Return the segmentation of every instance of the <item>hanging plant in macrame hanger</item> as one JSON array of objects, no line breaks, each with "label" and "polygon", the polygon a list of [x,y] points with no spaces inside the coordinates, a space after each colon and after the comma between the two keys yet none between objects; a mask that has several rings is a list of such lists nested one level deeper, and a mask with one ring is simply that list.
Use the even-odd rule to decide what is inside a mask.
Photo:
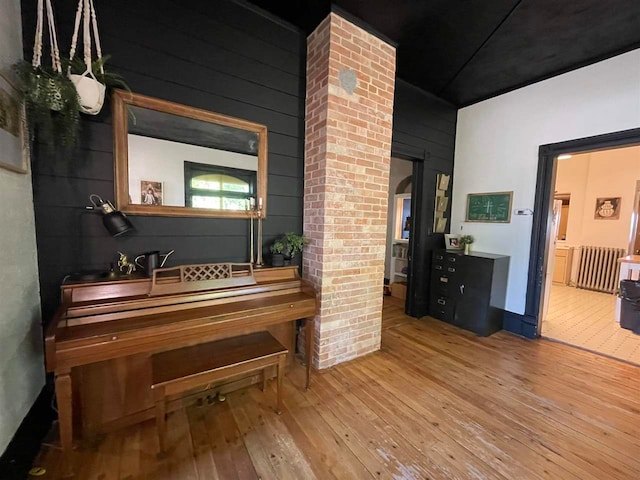
[{"label": "hanging plant in macrame hanger", "polygon": [[[69,77],[77,89],[80,105],[80,112],[96,116],[100,112],[104,103],[106,87],[104,83],[100,82],[96,76],[104,78],[105,74],[104,64],[98,31],[96,14],[93,0],[79,0],[76,13],[74,31],[71,45],[68,69]],[[81,20],[83,27],[83,40],[84,54],[82,67],[77,61],[73,62],[76,51]],[[92,29],[95,42],[97,59],[94,65],[92,61],[92,46],[91,31]],[[94,67],[98,70],[94,74]]]},{"label": "hanging plant in macrame hanger", "polygon": [[[21,91],[25,104],[28,125],[31,139],[37,138],[53,147],[70,147],[76,144],[79,122],[79,110],[80,106],[75,86],[67,76],[63,74],[58,45],[52,4],[50,0],[37,0],[37,20],[33,55],[31,64],[24,61],[17,63],[14,68],[21,81]],[[48,30],[51,55],[51,67],[42,64],[43,37],[45,24]]]}]

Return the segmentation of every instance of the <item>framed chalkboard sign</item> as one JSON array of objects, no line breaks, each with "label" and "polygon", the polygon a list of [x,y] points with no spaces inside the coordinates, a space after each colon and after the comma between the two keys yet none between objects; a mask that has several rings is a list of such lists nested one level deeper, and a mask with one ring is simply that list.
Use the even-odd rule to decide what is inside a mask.
[{"label": "framed chalkboard sign", "polygon": [[467,199],[466,220],[468,222],[501,223],[509,223],[511,216],[511,210],[513,191],[508,192],[476,193],[469,194]]}]

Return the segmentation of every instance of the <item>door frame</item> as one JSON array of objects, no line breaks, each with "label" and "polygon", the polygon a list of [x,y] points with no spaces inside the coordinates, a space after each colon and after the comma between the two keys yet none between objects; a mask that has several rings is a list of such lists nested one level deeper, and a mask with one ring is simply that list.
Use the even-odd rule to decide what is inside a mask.
[{"label": "door frame", "polygon": [[557,166],[557,157],[562,154],[575,154],[631,146],[640,145],[640,128],[627,130],[539,146],[539,156],[530,251],[525,312],[525,316],[536,324],[536,336],[539,337],[541,332],[544,291],[544,282],[547,270],[546,255],[549,243],[551,224],[552,206]]},{"label": "door frame", "polygon": [[630,232],[629,245],[628,250],[628,254],[631,255],[635,254],[636,250],[636,242],[638,235],[638,230],[640,227],[639,217],[640,213],[640,180],[636,180],[636,192],[634,197],[634,201],[632,217],[632,222]]}]

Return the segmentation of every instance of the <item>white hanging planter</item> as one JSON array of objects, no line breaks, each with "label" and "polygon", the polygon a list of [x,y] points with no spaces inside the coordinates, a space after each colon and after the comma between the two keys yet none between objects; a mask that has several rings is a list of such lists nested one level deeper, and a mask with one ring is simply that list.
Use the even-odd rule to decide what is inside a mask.
[{"label": "white hanging planter", "polygon": [[96,80],[93,74],[86,73],[82,75],[72,74],[68,75],[74,84],[78,93],[80,105],[80,112],[96,116],[101,110],[104,103],[106,89],[105,85]]},{"label": "white hanging planter", "polygon": [[[70,55],[70,65],[73,60],[75,54],[80,24],[80,20],[83,19],[83,28],[84,62],[86,66],[86,71],[82,74],[71,74],[69,69],[68,75],[75,86],[78,94],[80,105],[80,111],[85,114],[96,115],[100,112],[103,106],[105,97],[106,86],[97,80],[92,70],[91,51],[91,25],[95,39],[97,59],[101,61],[102,57],[100,42],[98,32],[96,15],[93,0],[79,0],[76,15],[74,33],[72,39]],[[100,72],[104,75],[104,69],[100,61]]]}]

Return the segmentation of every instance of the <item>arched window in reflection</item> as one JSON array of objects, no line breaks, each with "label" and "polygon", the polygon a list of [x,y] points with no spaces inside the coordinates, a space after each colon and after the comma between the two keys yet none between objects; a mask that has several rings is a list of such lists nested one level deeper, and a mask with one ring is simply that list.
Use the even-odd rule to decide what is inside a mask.
[{"label": "arched window in reflection", "polygon": [[256,182],[256,173],[251,171],[189,162],[185,162],[185,203],[187,207],[229,210],[246,210],[249,206],[249,198],[255,196]]}]

